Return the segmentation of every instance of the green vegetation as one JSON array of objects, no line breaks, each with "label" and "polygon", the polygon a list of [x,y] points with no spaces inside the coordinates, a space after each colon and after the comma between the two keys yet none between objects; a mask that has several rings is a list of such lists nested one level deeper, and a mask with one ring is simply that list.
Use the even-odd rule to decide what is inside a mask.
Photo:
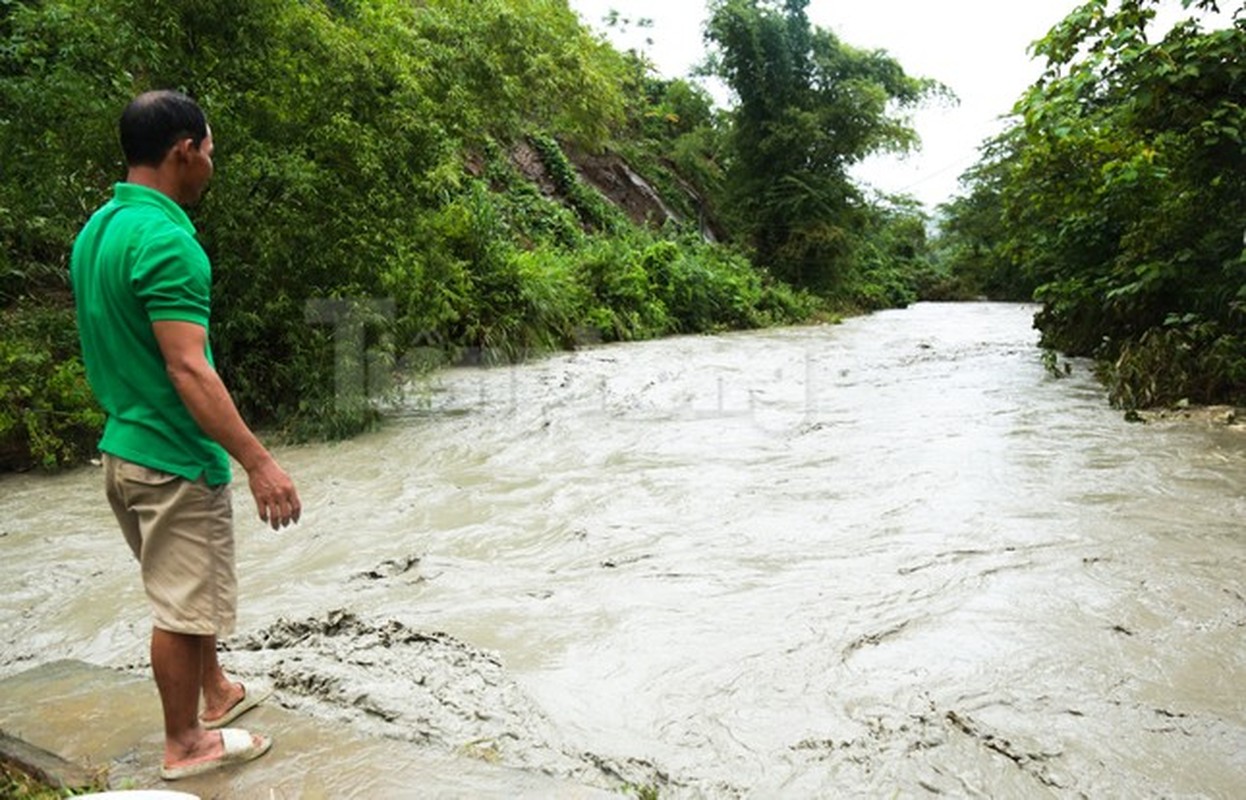
[{"label": "green vegetation", "polygon": [[[1157,0],[1093,0],[1077,8],[1033,47],[1048,62],[1045,74],[1019,101],[1013,126],[986,147],[982,161],[967,177],[969,194],[945,206],[943,253],[960,281],[996,298],[1034,295],[1044,305],[1036,320],[1045,347],[1098,358],[1113,403],[1129,409],[1180,402],[1246,404],[1246,253],[1243,249],[1246,201],[1246,7],[1222,30],[1204,30],[1194,17],[1175,26],[1160,39],[1152,32]],[[1215,8],[1213,0],[1183,0],[1184,7]]]},{"label": "green vegetation", "polygon": [[[856,51],[806,21],[803,1],[734,0],[712,4],[715,58],[741,99],[735,111],[720,112],[694,82],[656,78],[641,55],[619,53],[581,24],[563,0],[307,0],[146,0],[0,0],[0,468],[71,463],[90,454],[102,420],[83,381],[67,281],[67,255],[76,232],[124,173],[114,131],[121,107],[139,91],[162,86],[186,91],[205,105],[217,143],[217,176],[193,218],[214,265],[213,345],[217,363],[244,414],[257,424],[298,437],[346,436],[377,422],[372,396],[390,369],[421,366],[430,352],[442,359],[510,360],[587,341],[620,340],[788,323],[912,301],[933,280],[922,212],[907,198],[869,199],[846,178],[847,167],[875,150],[910,148],[916,139],[897,111],[938,89],[909,76],[885,54]],[[656,187],[662,203],[644,209],[602,194],[600,177],[613,168],[634,170]],[[775,46],[755,51],[749,43],[777,32]],[[359,338],[355,352],[341,346],[343,331]]]},{"label": "green vegetation", "polygon": [[[884,286],[893,261],[878,241],[881,231],[892,225],[896,207],[882,213],[868,203],[848,175],[848,169],[868,155],[880,151],[905,152],[917,144],[916,134],[897,113],[944,89],[934,82],[911,77],[883,51],[860,51],[840,41],[832,32],[810,26],[805,11],[809,0],[761,3],[750,0],[713,0],[706,36],[714,47],[708,68],[724,79],[739,100],[731,114],[731,132],[725,143],[723,208],[729,224],[751,246],[758,262],[788,281],[843,296],[873,271],[882,270]],[[921,220],[915,209],[909,209],[908,220]],[[867,306],[878,305],[866,296]]]},{"label": "green vegetation", "polygon": [[622,791],[622,793],[630,796],[634,796],[639,800],[660,800],[660,792],[658,788],[652,785],[634,786],[628,785]]},{"label": "green vegetation", "polygon": [[59,800],[76,796],[106,791],[106,780],[102,777],[93,781],[91,785],[77,788],[58,788],[35,778],[7,762],[0,760],[0,797],[9,800]]},{"label": "green vegetation", "polygon": [[16,800],[58,800],[64,796],[62,793],[33,779],[24,773],[11,768],[6,763],[0,762],[0,797]]}]

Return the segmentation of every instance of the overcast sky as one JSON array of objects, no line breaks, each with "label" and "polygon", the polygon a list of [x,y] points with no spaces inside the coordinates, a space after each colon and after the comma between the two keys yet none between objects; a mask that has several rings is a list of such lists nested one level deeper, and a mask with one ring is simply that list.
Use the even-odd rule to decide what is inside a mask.
[{"label": "overcast sky", "polygon": [[[887,50],[910,75],[933,78],[949,86],[961,99],[957,107],[932,106],[916,113],[913,121],[924,143],[920,152],[903,158],[874,158],[859,169],[856,177],[884,191],[910,193],[932,208],[958,192],[957,177],[976,162],[979,144],[1002,129],[999,117],[1008,113],[1023,91],[1040,75],[1042,64],[1029,58],[1026,48],[1081,3],[1074,0],[811,0],[807,12],[812,23],[835,32],[841,40],[857,48]],[[683,77],[704,55],[702,34],[705,0],[569,0],[571,6],[594,30],[607,31],[601,19],[613,8],[629,19],[648,18],[655,22],[651,29],[611,35],[617,47],[643,49],[666,77]],[[1180,0],[1167,0],[1174,14],[1180,11]]]}]

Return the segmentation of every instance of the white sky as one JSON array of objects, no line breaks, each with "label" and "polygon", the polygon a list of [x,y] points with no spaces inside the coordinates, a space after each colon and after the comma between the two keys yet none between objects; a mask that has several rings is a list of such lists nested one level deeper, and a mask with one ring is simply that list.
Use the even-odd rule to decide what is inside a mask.
[{"label": "white sky", "polygon": [[[811,0],[807,12],[812,24],[833,31],[843,42],[861,49],[885,49],[910,75],[932,78],[949,86],[960,97],[958,107],[929,106],[913,115],[913,122],[922,139],[922,150],[905,158],[879,157],[860,165],[855,177],[886,192],[912,194],[932,209],[958,192],[957,178],[977,161],[979,144],[1003,128],[1000,119],[1041,72],[1042,64],[1029,58],[1027,47],[1079,5],[1082,0]],[[608,32],[601,20],[613,8],[629,19],[650,18],[654,27],[611,36],[617,47],[643,50],[666,77],[682,77],[705,55],[702,34],[705,0],[568,0],[571,7],[593,29]],[[1181,12],[1180,0],[1164,0],[1170,14]]]}]

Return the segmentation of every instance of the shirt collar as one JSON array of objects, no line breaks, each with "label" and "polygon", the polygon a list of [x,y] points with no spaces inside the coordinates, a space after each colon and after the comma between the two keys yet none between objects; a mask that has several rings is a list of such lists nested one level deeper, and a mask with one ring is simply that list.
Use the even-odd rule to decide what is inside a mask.
[{"label": "shirt collar", "polygon": [[195,227],[186,213],[176,202],[166,195],[159,191],[145,186],[126,182],[119,182],[114,185],[114,197],[116,201],[124,205],[144,205],[158,208],[174,223],[192,235],[196,233]]}]

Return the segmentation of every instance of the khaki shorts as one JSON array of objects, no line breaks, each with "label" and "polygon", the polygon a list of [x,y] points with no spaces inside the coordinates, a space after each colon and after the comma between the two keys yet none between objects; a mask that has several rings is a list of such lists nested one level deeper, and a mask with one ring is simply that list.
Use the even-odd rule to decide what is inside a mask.
[{"label": "khaki shorts", "polygon": [[106,494],[128,544],[140,564],[145,590],[152,606],[154,627],[165,631],[197,635],[227,635],[233,631],[236,617],[237,589],[230,486],[209,487],[203,480],[193,481],[104,454]]}]

